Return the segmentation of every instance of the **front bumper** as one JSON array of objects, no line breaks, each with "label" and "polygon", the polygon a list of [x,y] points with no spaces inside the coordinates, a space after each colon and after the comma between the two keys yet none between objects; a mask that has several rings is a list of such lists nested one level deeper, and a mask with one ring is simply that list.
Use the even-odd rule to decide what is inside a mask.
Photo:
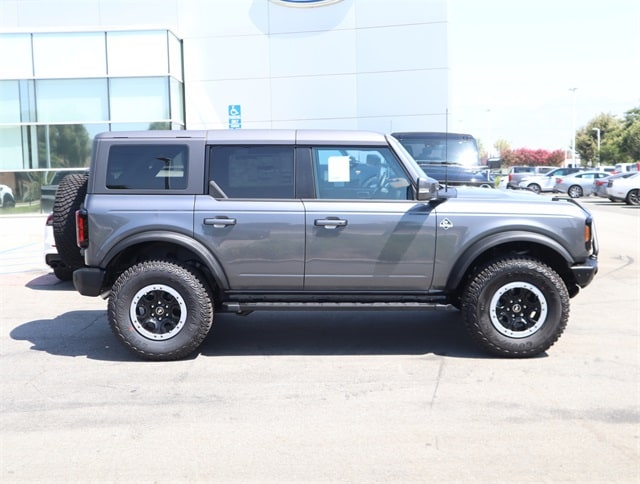
[{"label": "front bumper", "polygon": [[579,287],[583,288],[591,283],[598,270],[597,257],[592,255],[591,257],[581,264],[575,265],[570,268],[574,276],[576,283]]}]

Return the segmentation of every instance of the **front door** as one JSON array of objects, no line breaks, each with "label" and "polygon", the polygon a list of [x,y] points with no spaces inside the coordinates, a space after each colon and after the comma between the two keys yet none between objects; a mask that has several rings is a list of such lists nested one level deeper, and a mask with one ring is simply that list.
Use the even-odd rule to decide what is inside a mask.
[{"label": "front door", "polygon": [[433,274],[436,226],[430,205],[412,200],[413,196],[408,177],[388,148],[360,147],[340,147],[336,148],[314,148],[313,153],[316,199],[304,200],[306,224],[305,290],[340,291],[425,291],[429,289]]}]

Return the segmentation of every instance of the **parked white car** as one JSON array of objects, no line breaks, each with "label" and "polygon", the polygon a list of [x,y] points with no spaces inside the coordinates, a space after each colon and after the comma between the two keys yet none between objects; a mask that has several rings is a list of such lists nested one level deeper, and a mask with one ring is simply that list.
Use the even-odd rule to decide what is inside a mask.
[{"label": "parked white car", "polygon": [[607,194],[612,201],[624,201],[628,204],[637,206],[640,205],[640,173],[636,173],[636,174],[623,178],[610,179],[607,188]]},{"label": "parked white car", "polygon": [[559,167],[552,170],[544,174],[527,176],[522,179],[519,184],[519,188],[523,189],[527,189],[536,193],[547,192],[553,191],[558,177],[572,174],[581,171],[581,168]]},{"label": "parked white car", "polygon": [[577,198],[589,195],[593,193],[593,187],[595,179],[603,178],[609,176],[609,173],[597,170],[593,170],[591,171],[585,171],[565,176],[557,177],[553,192],[554,191],[568,194],[572,198]]},{"label": "parked white car", "polygon": [[12,189],[8,186],[0,183],[0,208],[10,208],[15,206],[15,200],[14,195]]}]

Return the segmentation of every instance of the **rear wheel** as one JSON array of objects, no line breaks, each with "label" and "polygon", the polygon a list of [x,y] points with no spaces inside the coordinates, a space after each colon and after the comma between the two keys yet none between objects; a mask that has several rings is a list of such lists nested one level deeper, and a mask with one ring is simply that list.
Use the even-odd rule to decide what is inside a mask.
[{"label": "rear wheel", "polygon": [[487,265],[473,277],[463,293],[461,309],[466,328],[477,343],[493,355],[512,357],[531,357],[546,351],[561,335],[567,324],[569,312],[569,296],[565,284],[556,272],[541,262],[527,258],[507,258],[494,261]]},{"label": "rear wheel", "polygon": [[627,204],[636,206],[640,205],[640,190],[636,189],[633,189],[627,194],[626,201]]},{"label": "rear wheel", "polygon": [[570,198],[579,198],[583,196],[583,192],[582,188],[578,185],[573,185],[571,186],[570,186],[567,192]]},{"label": "rear wheel", "polygon": [[213,322],[213,306],[212,299],[205,285],[199,276],[189,268],[167,261],[146,261],[133,266],[120,275],[113,286],[108,306],[108,315],[111,328],[115,334],[129,349],[142,358],[152,360],[173,360],[183,358],[196,350],[208,334]]},{"label": "rear wheel", "polygon": [[527,186],[527,188],[537,194],[538,194],[541,192],[541,188],[538,184],[534,183],[532,183]]},{"label": "rear wheel", "polygon": [[61,181],[56,192],[53,208],[53,232],[56,245],[56,249],[64,265],[72,272],[85,264],[76,240],[76,230],[75,213],[83,202],[86,195],[88,176],[85,174],[71,174],[64,177]]}]

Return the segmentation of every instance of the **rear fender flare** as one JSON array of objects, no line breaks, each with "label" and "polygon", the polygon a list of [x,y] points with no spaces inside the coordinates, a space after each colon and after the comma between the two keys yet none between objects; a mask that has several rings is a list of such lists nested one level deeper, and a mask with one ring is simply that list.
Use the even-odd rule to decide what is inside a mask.
[{"label": "rear fender flare", "polygon": [[222,266],[212,253],[202,244],[188,235],[176,232],[160,231],[150,231],[132,235],[120,241],[109,250],[104,259],[103,267],[107,267],[117,256],[130,247],[140,244],[147,243],[155,243],[162,242],[177,245],[195,254],[211,273],[215,279],[220,289],[225,290],[229,289],[229,282]]}]

